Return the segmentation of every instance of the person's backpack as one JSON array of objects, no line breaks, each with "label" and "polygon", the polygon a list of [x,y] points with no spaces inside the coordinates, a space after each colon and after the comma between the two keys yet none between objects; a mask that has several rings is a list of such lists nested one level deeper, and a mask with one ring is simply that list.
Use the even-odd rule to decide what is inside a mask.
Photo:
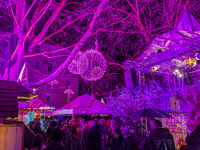
[{"label": "person's backpack", "polygon": [[161,143],[158,150],[170,150],[170,148],[167,142],[166,141],[168,137],[167,135],[167,138],[164,140],[163,140],[158,136],[160,138],[161,142]]}]

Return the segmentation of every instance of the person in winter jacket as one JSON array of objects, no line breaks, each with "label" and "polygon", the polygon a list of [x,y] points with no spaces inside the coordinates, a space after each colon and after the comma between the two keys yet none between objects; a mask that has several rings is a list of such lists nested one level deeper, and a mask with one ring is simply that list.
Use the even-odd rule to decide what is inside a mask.
[{"label": "person in winter jacket", "polygon": [[34,131],[35,134],[39,134],[38,133],[42,135],[45,143],[46,141],[47,140],[45,135],[43,131],[42,131],[40,127],[40,123],[39,120],[36,124],[36,126],[35,126],[33,131]]},{"label": "person in winter jacket", "polygon": [[60,129],[56,128],[52,130],[51,136],[52,140],[50,144],[49,144],[45,150],[65,150],[65,148],[63,144],[62,145],[61,141],[63,137],[63,131]]},{"label": "person in winter jacket", "polygon": [[52,130],[57,126],[57,122],[55,121],[51,121],[50,125],[47,129],[46,133],[46,137],[49,138],[50,135]]},{"label": "person in winter jacket", "polygon": [[31,148],[30,146],[30,150],[43,150],[47,147],[43,144],[43,141],[44,143],[43,138],[41,134],[36,134],[33,138]]},{"label": "person in winter jacket", "polygon": [[186,137],[186,141],[187,145],[185,145],[181,148],[184,150],[200,150],[200,125],[198,125],[194,131],[189,135]]},{"label": "person in winter jacket", "polygon": [[72,131],[69,135],[71,139],[71,149],[76,150],[82,150],[82,142],[83,134],[81,132],[81,126],[82,128],[81,124],[77,123],[76,123],[71,127],[73,127]]},{"label": "person in winter jacket", "polygon": [[34,129],[36,125],[37,124],[33,121],[30,121],[29,126],[29,127],[34,133]]},{"label": "person in winter jacket", "polygon": [[175,150],[175,146],[173,137],[171,133],[169,133],[169,130],[164,128],[162,128],[162,125],[160,121],[158,120],[154,120],[152,124],[152,129],[153,129],[150,133],[150,135],[147,135],[148,139],[147,145],[146,149],[149,150],[155,150],[164,149],[163,145],[166,145],[167,148],[168,146],[170,150]]},{"label": "person in winter jacket", "polygon": [[90,125],[86,124],[84,125],[83,134],[83,150],[86,150],[86,139],[88,131],[89,131]]},{"label": "person in winter jacket", "polygon": [[95,119],[94,120],[94,125],[89,129],[86,139],[86,150],[101,150],[103,149],[102,136],[104,134],[106,134],[106,130],[102,128],[99,124],[99,120],[97,118]]},{"label": "person in winter jacket", "polygon": [[110,147],[110,150],[129,150],[129,147],[127,143],[122,134],[122,131],[119,129],[115,129],[113,133],[113,137],[109,142],[105,144],[105,148],[106,146],[107,148]]},{"label": "person in winter jacket", "polygon": [[109,130],[108,141],[113,138],[114,130],[118,128],[117,122],[113,119],[112,121],[111,119],[110,128],[109,127],[108,132]]},{"label": "person in winter jacket", "polygon": [[46,132],[47,141],[48,145],[51,141],[51,133],[53,129],[57,126],[57,122],[55,121],[51,121],[51,123]]}]

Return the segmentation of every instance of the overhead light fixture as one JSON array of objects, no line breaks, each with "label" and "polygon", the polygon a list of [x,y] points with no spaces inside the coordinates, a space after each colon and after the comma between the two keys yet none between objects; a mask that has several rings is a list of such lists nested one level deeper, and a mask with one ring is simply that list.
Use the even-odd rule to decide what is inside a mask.
[{"label": "overhead light fixture", "polygon": [[181,77],[184,75],[180,74],[177,76]]}]

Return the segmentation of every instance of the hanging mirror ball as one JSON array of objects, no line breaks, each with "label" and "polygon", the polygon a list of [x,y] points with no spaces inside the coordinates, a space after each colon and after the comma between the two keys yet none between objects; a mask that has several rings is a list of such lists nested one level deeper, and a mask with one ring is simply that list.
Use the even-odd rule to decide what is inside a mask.
[{"label": "hanging mirror ball", "polygon": [[88,81],[94,81],[98,80],[102,78],[106,70],[107,64],[106,66],[106,61],[104,57],[101,53],[96,50],[87,50],[81,55],[78,61],[78,66],[77,64],[81,77],[84,79]]}]

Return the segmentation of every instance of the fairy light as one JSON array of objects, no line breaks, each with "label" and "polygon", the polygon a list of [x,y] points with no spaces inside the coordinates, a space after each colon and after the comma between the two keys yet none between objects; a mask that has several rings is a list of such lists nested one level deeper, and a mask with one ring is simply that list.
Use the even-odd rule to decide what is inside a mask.
[{"label": "fairy light", "polygon": [[28,112],[28,123],[31,123],[29,122],[34,121],[34,112]]},{"label": "fairy light", "polygon": [[98,80],[102,78],[106,70],[107,64],[106,66],[106,61],[104,57],[101,53],[96,50],[88,50],[84,52],[79,58],[77,65],[79,72],[82,78],[88,81],[94,81]]},{"label": "fairy light", "polygon": [[172,118],[165,118],[161,119],[163,126],[164,127],[168,129],[169,129],[170,133],[174,136],[175,144],[176,147],[179,148],[183,145],[185,144],[185,139],[187,135],[188,131],[187,124],[187,119],[185,113],[181,113],[175,112],[173,113],[169,113],[169,114],[174,117]]},{"label": "fairy light", "polygon": [[78,52],[75,56],[75,57],[69,65],[68,68],[69,71],[74,74],[79,74],[80,73],[77,67],[77,64],[79,59],[82,54],[82,52]]}]

